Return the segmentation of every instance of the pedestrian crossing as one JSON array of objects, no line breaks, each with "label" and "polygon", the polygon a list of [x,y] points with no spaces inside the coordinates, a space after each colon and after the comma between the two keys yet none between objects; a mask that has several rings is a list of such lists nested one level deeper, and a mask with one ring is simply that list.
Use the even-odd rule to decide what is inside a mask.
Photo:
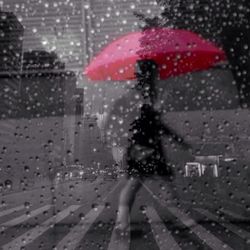
[{"label": "pedestrian crossing", "polygon": [[36,216],[50,209],[52,205],[46,205],[42,207],[30,212],[31,213],[25,214],[24,214],[16,218],[3,223],[0,226],[3,228],[8,227],[12,227],[22,223],[30,219],[31,218]]},{"label": "pedestrian crossing", "polygon": [[[84,204],[72,205],[64,207],[61,211],[57,210],[45,220],[29,228],[23,233],[15,238],[4,244],[1,243],[1,235],[0,238],[0,245],[2,250],[10,250],[25,249],[26,246],[32,246],[33,242],[46,233],[56,225],[61,223],[64,219],[76,216],[77,212],[83,208]],[[97,220],[102,220],[106,215],[104,203],[93,207],[76,223],[69,230],[65,235],[61,235],[60,238],[53,247],[54,250],[69,250],[78,249],[79,245],[85,238],[90,231],[94,234],[93,225]],[[177,221],[183,225],[193,234],[198,238],[203,245],[210,249],[217,250],[221,249],[230,250],[236,249],[225,242],[220,238],[216,236],[214,232],[208,229],[205,224],[203,225],[202,221],[197,222],[193,217],[192,213],[186,213],[180,207],[172,206],[164,207],[164,211],[168,214],[175,217]],[[175,236],[173,231],[168,227],[168,222],[161,213],[156,205],[150,205],[140,212],[145,216],[145,220],[150,226],[153,237],[159,250],[183,250],[182,246]],[[53,209],[53,205],[48,204],[34,209],[27,215],[23,205],[7,209],[0,212],[0,219],[12,214],[16,217],[1,223],[1,230],[19,226],[31,219],[36,217],[45,212]],[[250,232],[221,218],[213,212],[203,208],[193,208],[193,211],[203,216],[205,221],[209,220],[217,223],[224,228],[232,232],[235,236],[244,241],[250,240]],[[111,234],[106,250],[131,250],[130,246],[132,239],[129,233],[123,237],[117,234],[115,228],[117,221],[112,226]],[[147,242],[146,239],[144,248],[147,249]],[[48,237],[53,237],[53,235],[48,235]],[[94,237],[99,237],[98,234]],[[32,247],[27,249],[33,249]]]},{"label": "pedestrian crossing", "polygon": [[8,209],[7,209],[3,211],[0,212],[0,218],[6,216],[15,212],[17,212],[25,208],[25,206],[23,205],[21,205],[16,207]]},{"label": "pedestrian crossing", "polygon": [[87,232],[96,219],[100,214],[103,211],[104,207],[105,206],[101,205],[96,208],[91,210],[90,211],[85,217],[85,218],[76,225],[56,246],[56,250],[65,249],[70,250],[74,250],[79,244],[79,243],[84,236]]},{"label": "pedestrian crossing", "polygon": [[224,208],[221,208],[220,211],[225,214],[237,220],[245,221],[249,221],[250,218],[249,218],[245,216],[243,216],[232,211],[228,210]]},{"label": "pedestrian crossing", "polygon": [[171,234],[171,233],[165,226],[163,222],[156,211],[153,207],[148,207],[150,208],[146,209],[146,214],[149,220],[150,226],[151,224],[152,231],[158,246],[160,250],[170,250],[168,249],[177,250],[181,250],[181,249],[178,244],[175,240]]},{"label": "pedestrian crossing", "polygon": [[76,211],[80,206],[81,205],[72,205],[60,212],[54,216],[53,216],[38,226],[28,231],[2,247],[3,250],[19,250],[19,249],[24,247],[33,241],[38,237],[44,233],[50,228],[54,226],[57,222],[58,223],[65,218],[72,212]]},{"label": "pedestrian crossing", "polygon": [[221,225],[225,228],[226,228],[230,231],[234,233],[244,240],[250,240],[250,232],[245,231],[245,230],[234,225],[228,222],[226,222],[222,220],[216,215],[215,215],[208,211],[200,208],[201,209],[194,209],[205,216],[209,219],[215,221],[219,221]]},{"label": "pedestrian crossing", "polygon": [[210,247],[210,248],[215,250],[220,249],[232,250],[232,248],[220,240],[215,236],[207,230],[202,226],[198,224],[190,217],[184,213],[179,209],[176,207],[168,207],[169,211],[175,216],[180,219],[180,220],[185,226],[190,227],[191,225],[191,229],[190,230],[196,234],[201,240],[203,242]]}]

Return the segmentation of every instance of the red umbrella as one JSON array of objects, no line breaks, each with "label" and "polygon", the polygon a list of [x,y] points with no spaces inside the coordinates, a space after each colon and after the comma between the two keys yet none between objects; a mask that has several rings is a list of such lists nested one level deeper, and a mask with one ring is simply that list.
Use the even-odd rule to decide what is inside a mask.
[{"label": "red umbrella", "polygon": [[176,76],[190,72],[208,69],[217,63],[225,60],[225,53],[212,43],[204,39],[198,35],[190,31],[166,28],[154,28],[143,31],[130,33],[119,38],[110,44],[99,53],[85,69],[84,74],[91,80],[124,80],[135,79],[134,67],[137,60],[146,59],[154,60],[159,65],[159,74],[161,79],[165,79],[172,76]]}]

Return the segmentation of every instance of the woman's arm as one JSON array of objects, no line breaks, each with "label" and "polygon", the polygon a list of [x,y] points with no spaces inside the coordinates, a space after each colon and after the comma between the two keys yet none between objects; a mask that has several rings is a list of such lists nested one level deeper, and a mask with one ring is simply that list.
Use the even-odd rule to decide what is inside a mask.
[{"label": "woman's arm", "polygon": [[186,142],[185,141],[183,137],[178,134],[173,130],[172,129],[161,122],[160,127],[160,133],[163,135],[165,135],[169,137],[173,140],[178,143],[183,147],[187,149],[190,149],[191,147],[191,145]]}]

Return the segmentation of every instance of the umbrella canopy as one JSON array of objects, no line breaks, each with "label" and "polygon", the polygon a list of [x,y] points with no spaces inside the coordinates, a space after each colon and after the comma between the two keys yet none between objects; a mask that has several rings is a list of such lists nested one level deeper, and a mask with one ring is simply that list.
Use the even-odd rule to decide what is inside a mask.
[{"label": "umbrella canopy", "polygon": [[83,73],[91,80],[126,80],[135,79],[135,64],[137,60],[148,59],[153,60],[159,65],[159,73],[160,79],[165,79],[169,77],[196,71],[208,69],[218,63],[225,60],[225,53],[212,43],[204,39],[198,35],[190,31],[166,28],[153,28],[142,31],[130,33],[112,42],[97,55],[87,67]]}]

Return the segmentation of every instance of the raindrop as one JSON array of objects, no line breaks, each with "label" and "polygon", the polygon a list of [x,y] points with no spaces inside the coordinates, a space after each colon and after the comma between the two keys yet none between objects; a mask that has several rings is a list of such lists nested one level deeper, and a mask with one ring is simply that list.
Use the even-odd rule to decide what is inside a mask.
[{"label": "raindrop", "polygon": [[85,218],[85,214],[84,213],[80,213],[79,216],[80,220],[84,220]]},{"label": "raindrop", "polygon": [[85,5],[84,3],[84,9],[87,10],[91,7],[90,6],[87,2]]},{"label": "raindrop", "polygon": [[124,69],[119,69],[119,73],[122,74],[124,73]]},{"label": "raindrop", "polygon": [[24,166],[24,168],[25,172],[29,172],[30,170],[29,166],[25,165],[27,166]]},{"label": "raindrop", "polygon": [[146,210],[147,206],[143,205],[140,206],[140,210],[144,215],[146,212]]},{"label": "raindrop", "polygon": [[130,7],[131,9],[135,9],[135,5],[133,4],[131,4]]},{"label": "raindrop", "polygon": [[111,205],[109,202],[106,202],[105,205],[106,208],[110,209]]},{"label": "raindrop", "polygon": [[23,18],[20,16],[18,16],[18,21],[21,22],[23,21]]},{"label": "raindrop", "polygon": [[98,211],[98,204],[94,203],[91,205],[91,207],[94,211]]},{"label": "raindrop", "polygon": [[28,203],[27,200],[24,204],[24,205],[26,209],[29,209],[31,205],[29,201]]}]

